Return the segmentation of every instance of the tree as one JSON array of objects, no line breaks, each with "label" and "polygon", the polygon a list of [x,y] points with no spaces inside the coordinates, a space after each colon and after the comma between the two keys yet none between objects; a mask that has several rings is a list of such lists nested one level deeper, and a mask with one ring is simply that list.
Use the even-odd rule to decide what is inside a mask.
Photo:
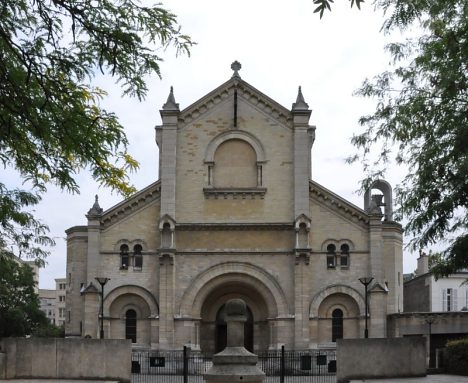
[{"label": "tree", "polygon": [[353,137],[352,141],[361,153],[348,160],[352,161],[361,160],[369,176],[364,183],[365,188],[373,179],[382,177],[390,160],[394,160],[399,164],[405,164],[409,170],[401,185],[396,190],[397,213],[400,219],[406,218],[405,231],[412,236],[409,247],[414,250],[437,244],[444,244],[445,249],[433,259],[432,269],[437,276],[444,276],[468,266],[468,53],[468,2],[460,0],[378,0],[374,3],[389,15],[383,26],[384,32],[414,27],[418,36],[402,42],[389,44],[387,48],[396,66],[394,70],[385,72],[370,80],[366,80],[357,93],[362,96],[376,98],[378,102],[375,112],[360,119],[360,124],[365,127],[364,132]]},{"label": "tree", "polygon": [[30,191],[12,188],[0,182],[0,256],[10,252],[11,245],[22,255],[35,257],[41,260],[47,253],[41,246],[54,244],[47,236],[48,227],[35,219],[29,208],[38,203],[48,184],[52,183],[69,192],[79,192],[74,176],[80,169],[89,169],[95,180],[127,196],[135,191],[128,181],[128,172],[136,169],[139,165],[128,153],[126,135],[115,114],[104,109],[98,102],[106,95],[104,90],[92,86],[92,81],[98,72],[112,75],[121,84],[124,95],[143,99],[147,91],[145,76],[155,73],[160,76],[158,50],[174,45],[178,53],[188,53],[192,43],[190,38],[181,32],[175,16],[160,6],[146,7],[133,0],[3,0],[0,9],[0,161],[4,168],[10,167],[16,169],[24,180],[33,185]]},{"label": "tree", "polygon": [[[322,18],[325,11],[327,10],[331,11],[331,3],[335,2],[333,1],[335,0],[313,0],[313,3],[317,5],[317,6],[314,11],[314,13],[318,13],[320,14],[320,18]],[[355,4],[358,9],[360,9],[361,4],[364,3],[364,0],[347,0],[352,4],[350,4],[352,8]]]},{"label": "tree", "polygon": [[39,308],[39,299],[34,289],[35,285],[33,269],[28,265],[6,257],[0,257],[0,337],[19,336],[32,335],[36,330],[47,328],[49,322],[45,315]]}]

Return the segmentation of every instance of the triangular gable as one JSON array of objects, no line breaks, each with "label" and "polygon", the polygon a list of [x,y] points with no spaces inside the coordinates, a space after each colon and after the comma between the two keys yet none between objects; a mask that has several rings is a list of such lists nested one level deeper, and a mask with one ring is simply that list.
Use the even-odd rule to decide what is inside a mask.
[{"label": "triangular gable", "polygon": [[357,221],[362,224],[367,224],[369,220],[368,214],[362,209],[353,204],[314,181],[309,181],[309,193],[310,197],[315,199],[324,204],[333,210],[337,211],[342,215],[346,216],[353,221]]},{"label": "triangular gable", "polygon": [[148,205],[154,201],[160,199],[160,180],[158,180],[123,201],[103,212],[101,220],[102,223],[106,228],[116,221]]},{"label": "triangular gable", "polygon": [[234,93],[234,89],[237,89],[238,97],[242,98],[245,102],[248,102],[265,111],[271,117],[277,120],[283,124],[289,127],[290,111],[254,87],[239,78],[232,78],[221,85],[180,112],[179,119],[186,123],[198,118],[202,114],[208,111],[215,105],[223,101]]}]

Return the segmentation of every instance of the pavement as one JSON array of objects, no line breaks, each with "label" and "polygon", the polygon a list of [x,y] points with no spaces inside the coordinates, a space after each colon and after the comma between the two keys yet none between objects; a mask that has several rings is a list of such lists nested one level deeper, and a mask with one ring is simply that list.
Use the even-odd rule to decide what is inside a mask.
[{"label": "pavement", "polygon": [[468,383],[468,376],[451,375],[439,374],[433,375],[427,375],[426,377],[410,378],[403,378],[381,379],[352,380],[350,383],[360,383],[364,382],[373,383],[387,383],[391,382],[400,383],[458,383]]},{"label": "pavement", "polygon": [[4,380],[0,379],[0,383],[45,383],[49,382],[58,383],[119,383],[119,381],[111,380],[84,380],[56,379],[10,379]]},{"label": "pavement", "polygon": [[[468,376],[449,375],[441,374],[434,375],[429,375],[425,377],[413,378],[403,378],[381,379],[351,380],[350,383],[360,383],[364,382],[371,383],[420,383],[468,383]],[[49,382],[58,383],[118,383],[118,381],[90,380],[75,380],[53,379],[19,379],[1,380],[0,378],[0,383],[45,383]]]}]

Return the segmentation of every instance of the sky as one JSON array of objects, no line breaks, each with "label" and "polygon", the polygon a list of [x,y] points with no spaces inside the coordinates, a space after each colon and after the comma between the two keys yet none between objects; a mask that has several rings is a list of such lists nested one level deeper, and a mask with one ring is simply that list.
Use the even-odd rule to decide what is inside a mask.
[{"label": "sky", "polygon": [[[313,12],[315,7],[312,0],[291,0],[287,2],[272,0],[196,0],[163,0],[163,6],[175,13],[184,33],[190,35],[197,45],[193,46],[190,57],[176,55],[173,49],[160,50],[164,60],[161,64],[162,80],[155,75],[147,79],[150,90],[144,102],[121,96],[121,90],[112,78],[104,76],[95,79],[95,84],[108,91],[108,96],[102,101],[102,105],[119,116],[130,142],[129,151],[140,163],[139,171],[131,175],[131,181],[139,190],[158,179],[158,149],[155,142],[154,127],[161,124],[159,112],[173,86],[176,101],[182,110],[229,79],[232,74],[231,63],[237,59],[242,65],[239,75],[246,81],[288,109],[295,100],[299,85],[312,112],[310,124],[316,126],[316,139],[312,149],[312,179],[358,206],[363,208],[363,196],[355,193],[363,176],[361,164],[347,165],[344,158],[356,152],[349,140],[353,134],[363,131],[358,124],[359,117],[372,112],[375,107],[375,101],[352,95],[366,77],[372,77],[390,67],[390,57],[384,50],[384,45],[396,36],[384,36],[380,31],[384,16],[368,2],[364,3],[361,10],[351,9],[348,0],[337,0],[330,11],[321,19]],[[40,288],[55,288],[54,279],[66,276],[66,253],[65,230],[71,226],[87,224],[85,215],[94,202],[94,195],[98,194],[101,207],[107,210],[122,199],[99,185],[84,171],[77,175],[81,190],[79,195],[71,195],[51,187],[35,210],[36,215],[48,224],[57,243],[47,261],[47,266],[40,271]],[[393,167],[388,170],[387,180],[393,187],[404,177],[404,169]],[[412,272],[415,268],[417,255],[404,252],[404,273]],[[20,181],[12,171],[5,171],[4,176],[10,185]]]}]

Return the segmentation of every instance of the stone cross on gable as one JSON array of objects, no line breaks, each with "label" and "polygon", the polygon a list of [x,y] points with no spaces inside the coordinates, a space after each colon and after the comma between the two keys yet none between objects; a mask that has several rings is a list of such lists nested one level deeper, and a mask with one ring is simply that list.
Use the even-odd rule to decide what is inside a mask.
[{"label": "stone cross on gable", "polygon": [[241,68],[242,67],[240,63],[236,60],[231,64],[231,68],[234,72],[232,77],[234,78],[235,77],[240,78],[240,76],[238,72]]}]

